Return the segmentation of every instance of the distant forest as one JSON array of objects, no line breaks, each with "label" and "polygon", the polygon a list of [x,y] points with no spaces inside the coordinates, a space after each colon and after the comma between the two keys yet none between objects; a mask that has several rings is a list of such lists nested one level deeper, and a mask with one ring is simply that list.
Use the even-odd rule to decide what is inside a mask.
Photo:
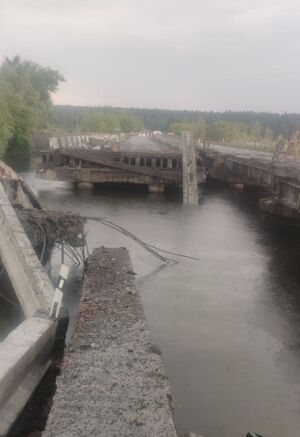
[{"label": "distant forest", "polygon": [[241,112],[230,111],[220,112],[150,109],[127,108],[67,106],[55,105],[53,109],[53,127],[64,131],[93,131],[114,132],[119,130],[125,132],[146,130],[178,133],[181,130],[192,130],[198,138],[210,141],[222,142],[226,144],[249,146],[273,150],[275,144],[282,139],[288,141],[295,132],[300,129],[300,114],[291,114],[261,113],[249,111]]}]

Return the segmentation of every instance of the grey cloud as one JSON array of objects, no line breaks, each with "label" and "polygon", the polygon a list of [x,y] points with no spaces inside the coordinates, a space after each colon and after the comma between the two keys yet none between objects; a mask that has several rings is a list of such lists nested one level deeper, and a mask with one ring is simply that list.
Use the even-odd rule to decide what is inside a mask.
[{"label": "grey cloud", "polygon": [[67,81],[55,97],[55,101],[60,103],[223,110],[228,109],[245,109],[299,112],[299,83],[298,64],[300,45],[299,30],[300,6],[296,0],[200,0],[59,0],[46,1],[22,0],[0,0],[0,57],[18,54],[59,70],[65,75]]}]

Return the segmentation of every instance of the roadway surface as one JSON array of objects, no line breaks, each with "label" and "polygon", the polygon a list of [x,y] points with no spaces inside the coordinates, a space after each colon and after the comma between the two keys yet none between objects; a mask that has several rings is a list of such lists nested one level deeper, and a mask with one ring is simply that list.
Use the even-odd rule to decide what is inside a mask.
[{"label": "roadway surface", "polygon": [[145,137],[138,135],[136,135],[123,142],[121,142],[120,147],[121,151],[139,152],[143,151],[144,152],[175,152],[177,151],[174,147],[162,144],[149,137]]}]

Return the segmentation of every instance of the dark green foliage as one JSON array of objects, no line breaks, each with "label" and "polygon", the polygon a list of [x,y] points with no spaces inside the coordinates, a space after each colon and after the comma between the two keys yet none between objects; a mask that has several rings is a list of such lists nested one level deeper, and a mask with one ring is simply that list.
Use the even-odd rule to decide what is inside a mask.
[{"label": "dark green foliage", "polygon": [[137,132],[144,129],[144,124],[140,117],[136,115],[130,110],[115,108],[109,108],[105,107],[101,108],[75,107],[69,106],[54,106],[54,127],[68,131],[97,132],[101,132],[114,133],[119,131],[127,133],[130,132]]},{"label": "dark green foliage", "polygon": [[24,60],[17,56],[12,59],[6,58],[0,67],[0,116],[4,115],[4,120],[0,126],[0,155],[6,151],[10,155],[28,154],[30,149],[31,137],[31,132],[35,129],[39,129],[46,128],[52,109],[52,105],[50,93],[56,91],[60,81],[65,80],[58,72],[41,66],[30,61]]},{"label": "dark green foliage", "polygon": [[[98,126],[100,131],[110,131],[117,128],[122,131],[139,130],[142,125],[148,130],[171,131],[177,133],[181,130],[192,130],[197,138],[235,145],[272,149],[280,135],[288,140],[296,130],[300,130],[300,114],[290,114],[256,113],[251,111],[239,112],[228,111],[222,112],[180,111],[153,109],[146,109],[130,108],[126,109],[105,107],[54,106],[55,126],[61,129],[72,131],[79,127],[84,130],[95,130],[91,128]],[[139,129],[133,128],[131,124],[120,123],[120,113],[137,117]],[[108,128],[103,121],[104,116],[115,119],[115,123]]]},{"label": "dark green foliage", "polygon": [[8,105],[5,98],[4,90],[2,89],[1,88],[1,83],[0,85],[0,158],[5,152],[8,142],[8,140],[11,134],[12,130],[12,119],[11,115],[9,111]]}]

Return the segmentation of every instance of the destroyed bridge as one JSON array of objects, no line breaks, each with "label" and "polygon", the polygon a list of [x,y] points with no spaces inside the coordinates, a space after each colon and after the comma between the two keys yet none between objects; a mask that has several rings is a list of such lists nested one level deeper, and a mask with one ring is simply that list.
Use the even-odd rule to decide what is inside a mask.
[{"label": "destroyed bridge", "polygon": [[[149,192],[163,192],[166,186],[182,186],[182,154],[178,152],[130,152],[120,151],[116,152],[73,149],[56,149],[56,150],[42,152],[40,165],[37,171],[37,177],[44,179],[66,181],[77,183],[115,183],[138,184],[148,185]],[[202,178],[201,163],[200,157],[197,162],[198,180],[200,182]]]},{"label": "destroyed bridge", "polygon": [[[151,152],[94,150],[76,149],[58,149],[42,152],[39,166],[37,172],[38,177],[44,179],[66,181],[77,183],[114,183],[143,184],[148,185],[149,192],[163,192],[167,186],[181,187],[189,184],[190,177],[185,169],[190,167],[183,158],[181,151]],[[260,202],[261,209],[267,212],[299,220],[300,216],[300,162],[291,158],[274,159],[271,154],[261,152],[215,146],[208,149],[197,150],[196,157],[195,179],[198,184],[210,178],[221,182],[244,187],[256,187],[261,189],[266,193]],[[183,184],[185,180],[184,173],[187,173],[187,182]]]}]

